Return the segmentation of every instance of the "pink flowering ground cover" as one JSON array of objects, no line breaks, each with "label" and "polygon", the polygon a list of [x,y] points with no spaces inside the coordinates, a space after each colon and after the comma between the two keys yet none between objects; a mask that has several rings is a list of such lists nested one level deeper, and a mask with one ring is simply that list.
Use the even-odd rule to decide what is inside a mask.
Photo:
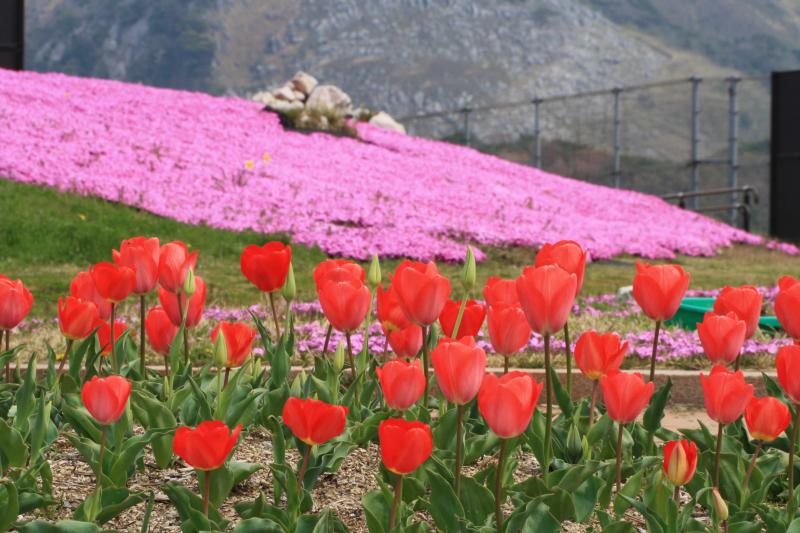
[{"label": "pink flowering ground cover", "polygon": [[708,255],[735,242],[758,244],[762,239],[700,215],[678,209],[653,196],[592,185],[509,162],[464,147],[402,135],[360,124],[358,139],[284,131],[276,115],[260,111],[260,105],[246,100],[59,75],[0,70],[0,176],[115,201],[181,221],[233,230],[252,229],[263,233],[288,232],[296,243],[319,246],[329,254],[364,259],[373,254],[424,259],[461,260],[466,242],[487,246],[534,246],[568,237],[588,248],[596,259],[625,253],[665,259],[677,254]]}]

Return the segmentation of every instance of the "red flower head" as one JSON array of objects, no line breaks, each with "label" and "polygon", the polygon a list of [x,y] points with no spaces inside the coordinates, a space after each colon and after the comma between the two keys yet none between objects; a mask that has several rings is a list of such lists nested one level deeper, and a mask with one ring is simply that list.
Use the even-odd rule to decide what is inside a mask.
[{"label": "red flower head", "polygon": [[746,406],[753,395],[754,386],[745,382],[742,371],[731,372],[722,365],[715,365],[707,378],[702,372],[700,378],[706,411],[709,417],[720,424],[729,424],[735,422],[743,413]]},{"label": "red flower head", "polygon": [[106,320],[110,318],[111,309],[110,302],[101,296],[97,288],[90,272],[82,271],[77,274],[70,283],[70,295],[83,301],[93,302],[96,305],[99,316],[102,320]]},{"label": "red flower head", "polygon": [[169,355],[171,345],[179,330],[179,326],[174,325],[165,310],[161,307],[153,307],[148,312],[145,321],[145,330],[151,346],[156,352],[164,356]]},{"label": "red flower head", "polygon": [[608,414],[611,419],[621,424],[626,424],[634,421],[648,404],[654,389],[654,382],[645,383],[640,373],[633,373],[615,372],[601,377],[600,383]]},{"label": "red flower head", "polygon": [[744,416],[747,427],[753,439],[765,442],[771,442],[778,438],[788,427],[791,421],[791,414],[789,408],[777,398],[768,396],[761,398],[753,397],[750,401],[745,409]]},{"label": "red flower head", "polygon": [[434,262],[424,263],[405,260],[397,268],[392,282],[399,303],[408,320],[420,326],[429,326],[437,320],[451,291],[451,285],[449,280],[440,274]]},{"label": "red flower head", "polygon": [[238,322],[234,323],[222,321],[217,326],[211,333],[212,342],[216,342],[219,330],[222,330],[226,345],[228,358],[226,364],[227,367],[239,367],[243,365],[250,353],[252,348],[252,344],[256,334],[256,329],[251,327],[244,323]]},{"label": "red flower head", "polygon": [[736,314],[732,312],[725,315],[718,315],[709,312],[705,314],[703,322],[697,324],[697,332],[705,353],[713,363],[731,363],[735,361],[741,351],[746,335],[746,323],[738,318]]},{"label": "red flower head", "polygon": [[343,432],[346,425],[346,417],[349,409],[344,406],[332,405],[319,400],[290,397],[285,403],[282,416],[284,422],[298,439],[310,446],[322,444],[338,436]]},{"label": "red flower head", "polygon": [[566,323],[574,301],[577,285],[577,278],[575,274],[571,274],[556,265],[548,265],[540,267],[526,267],[521,275],[516,280],[517,291],[521,304],[531,328],[539,334],[552,334],[561,330]]},{"label": "red flower head", "polygon": [[412,323],[408,319],[403,311],[397,298],[397,292],[391,283],[386,290],[379,286],[377,288],[377,315],[383,331],[385,335],[392,331],[401,330]]},{"label": "red flower head", "polygon": [[496,304],[489,306],[488,315],[488,330],[491,342],[495,352],[507,357],[518,352],[530,341],[531,329],[524,312],[519,305]]},{"label": "red flower head", "polygon": [[286,280],[291,260],[291,247],[280,242],[268,242],[263,246],[249,245],[243,251],[240,258],[241,270],[245,277],[250,281],[260,290],[264,292],[273,292],[282,288]]},{"label": "red flower head", "polygon": [[511,438],[521,435],[528,426],[542,389],[544,385],[538,383],[528,374],[518,371],[512,371],[498,378],[493,374],[485,374],[478,396],[478,406],[482,416],[495,434],[502,438]]},{"label": "red flower head", "polygon": [[325,315],[335,329],[345,332],[351,332],[357,329],[364,320],[369,310],[371,295],[370,289],[359,280],[353,278],[338,280],[328,278],[319,289],[319,296],[320,304]]},{"label": "red flower head", "polygon": [[549,265],[555,265],[559,266],[567,272],[575,275],[577,279],[576,294],[581,290],[584,280],[585,268],[587,253],[577,242],[568,240],[563,240],[552,244],[548,243],[544,244],[537,254],[535,261],[535,266],[538,267]]},{"label": "red flower head", "polygon": [[782,326],[788,335],[796,340],[800,340],[800,281],[790,276],[784,276],[778,282],[779,288],[779,292],[775,300],[775,313]]},{"label": "red flower head", "polygon": [[90,270],[93,279],[99,293],[104,299],[112,303],[118,303],[126,299],[135,287],[136,279],[135,271],[131,268],[124,266],[118,266],[113,263],[103,262],[92,266]]},{"label": "red flower head", "polygon": [[137,294],[146,294],[154,290],[158,281],[158,270],[160,255],[159,238],[134,237],[123,241],[119,251],[112,249],[112,257],[115,264],[132,268],[135,272],[136,277],[135,286],[133,292]]},{"label": "red flower head", "polygon": [[407,409],[417,402],[425,390],[425,376],[418,358],[411,362],[406,362],[399,359],[395,359],[386,363],[381,367],[376,367],[376,371],[384,397],[389,408],[401,410]]},{"label": "red flower head", "polygon": [[[479,333],[486,315],[486,307],[474,300],[468,300],[459,327],[458,338],[466,336],[477,337]],[[452,337],[461,302],[448,299],[445,304],[439,316],[439,322],[446,337]]]},{"label": "red flower head", "polygon": [[687,484],[692,478],[696,470],[698,458],[698,453],[696,445],[692,441],[686,440],[680,440],[667,442],[664,447],[664,470],[671,483],[675,486],[679,486]]},{"label": "red flower head", "polygon": [[781,347],[778,351],[776,359],[777,376],[779,382],[792,403],[796,404],[800,404],[800,345],[796,344]]},{"label": "red flower head", "polygon": [[169,292],[176,293],[182,292],[184,282],[190,268],[195,270],[198,252],[189,253],[186,245],[180,241],[174,241],[161,246],[160,251],[158,267],[158,281],[161,287]]},{"label": "red flower head", "polygon": [[91,380],[84,383],[81,393],[82,400],[86,409],[97,422],[103,425],[113,424],[122,416],[127,404],[131,389],[131,383],[126,379],[116,374],[103,378],[94,375]]},{"label": "red flower head", "polygon": [[365,284],[366,277],[366,273],[364,269],[355,262],[343,259],[328,259],[318,264],[313,271],[314,282],[318,292],[324,283],[331,279],[338,281],[347,280],[357,280]]},{"label": "red flower head", "polygon": [[677,265],[651,265],[647,263],[636,262],[637,271],[633,281],[633,296],[646,315],[653,320],[658,321],[669,320],[676,312],[689,286],[690,275]]},{"label": "red flower head", "polygon": [[422,346],[423,340],[423,335],[422,328],[414,324],[408,324],[404,329],[390,331],[388,335],[389,340],[389,344],[396,357],[401,358],[413,358],[418,354]]},{"label": "red flower head", "polygon": [[399,475],[404,475],[413,472],[427,460],[431,454],[433,445],[431,429],[428,425],[417,421],[411,422],[401,419],[391,418],[381,422],[378,431],[380,449],[383,462],[387,469]]},{"label": "red flower head", "polygon": [[516,283],[516,279],[505,279],[495,276],[490,276],[484,288],[484,298],[488,306],[505,305],[520,305],[519,297],[517,293]]},{"label": "red flower head", "polygon": [[592,330],[584,333],[580,336],[575,346],[574,354],[576,363],[586,377],[591,380],[598,380],[604,375],[617,372],[628,350],[628,342],[621,342],[620,337],[615,333],[600,334]]},{"label": "red flower head", "polygon": [[483,349],[477,347],[472,337],[464,337],[458,340],[440,339],[438,344],[431,354],[431,359],[439,387],[444,396],[451,402],[457,405],[464,405],[470,402],[478,393],[485,373],[486,363],[486,355]]},{"label": "red flower head", "polygon": [[224,422],[215,420],[201,422],[196,428],[180,427],[175,431],[173,442],[173,452],[193,468],[204,471],[216,470],[222,466],[236,444],[242,428],[241,424],[237,425],[232,432]]},{"label": "red flower head", "polygon": [[746,323],[746,338],[751,338],[758,329],[759,321],[761,313],[762,301],[762,294],[754,287],[747,284],[737,288],[727,286],[723,288],[714,303],[714,312],[721,315],[724,315],[732,312],[736,314],[738,318]]},{"label": "red flower head", "polygon": [[[206,285],[201,276],[195,276],[196,288],[195,292],[189,300],[188,309],[186,316],[186,327],[191,328],[197,325],[202,318],[206,295]],[[186,306],[186,295],[182,293],[178,295],[159,286],[158,294],[161,305],[172,321],[175,325],[180,326],[181,322],[180,309]],[[181,308],[178,303],[179,299]]]},{"label": "red flower head", "polygon": [[65,299],[59,298],[58,303],[58,310],[59,326],[62,333],[65,337],[74,341],[86,338],[94,329],[100,320],[96,305],[89,301],[85,302],[79,299],[70,296]]},{"label": "red flower head", "polygon": [[0,330],[10,330],[17,326],[28,314],[34,302],[34,298],[30,291],[26,288],[21,280],[12,281],[4,276],[0,280]]},{"label": "red flower head", "polygon": [[[111,351],[111,331],[110,322],[100,320],[93,325],[97,330],[98,339],[100,344],[102,355],[108,355]],[[114,321],[114,343],[116,343],[122,335],[128,328],[124,322]]]}]

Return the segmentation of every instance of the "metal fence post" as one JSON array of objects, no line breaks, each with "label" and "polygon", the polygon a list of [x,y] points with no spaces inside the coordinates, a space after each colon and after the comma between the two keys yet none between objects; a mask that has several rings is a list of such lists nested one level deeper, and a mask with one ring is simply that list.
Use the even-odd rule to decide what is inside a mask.
[{"label": "metal fence post", "polygon": [[[698,187],[699,161],[699,87],[701,79],[697,77],[690,77],[691,87],[691,150],[690,173],[691,191],[696,192]],[[698,205],[697,197],[692,197],[692,208],[696,209]]]},{"label": "metal fence post", "polygon": [[472,110],[466,107],[462,109],[463,117],[463,128],[465,140],[465,146],[471,146],[470,118],[470,114]]},{"label": "metal fence post", "polygon": [[533,148],[534,152],[533,156],[534,166],[541,169],[542,165],[541,136],[540,121],[540,107],[542,100],[536,97],[532,102],[534,106],[534,129],[533,134],[534,140],[534,144]]},{"label": "metal fence post", "polygon": [[621,176],[620,171],[620,96],[622,89],[617,87],[612,90],[613,98],[613,168],[612,172],[614,187],[619,189]]},{"label": "metal fence post", "polygon": [[[738,116],[737,93],[737,85],[740,79],[736,77],[732,77],[727,80],[729,84],[728,93],[729,91],[729,187],[733,189],[738,186],[738,178],[737,174],[738,168]],[[733,226],[736,223],[737,215],[736,209],[732,208],[730,215],[730,221]],[[735,205],[738,199],[735,192],[731,194],[731,206]]]}]

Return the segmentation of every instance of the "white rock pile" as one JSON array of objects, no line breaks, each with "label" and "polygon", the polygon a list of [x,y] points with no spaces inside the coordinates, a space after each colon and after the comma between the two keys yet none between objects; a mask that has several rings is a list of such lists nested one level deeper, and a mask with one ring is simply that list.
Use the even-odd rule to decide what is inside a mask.
[{"label": "white rock pile", "polygon": [[299,113],[298,122],[303,123],[303,114],[308,114],[313,110],[325,113],[334,113],[345,118],[353,118],[362,120],[368,117],[368,122],[377,127],[405,133],[405,127],[387,113],[382,111],[375,113],[363,108],[354,107],[350,96],[337,86],[320,84],[313,76],[301,71],[283,85],[275,89],[259,92],[252,96],[252,100],[264,104],[266,110],[283,114],[294,113]]}]

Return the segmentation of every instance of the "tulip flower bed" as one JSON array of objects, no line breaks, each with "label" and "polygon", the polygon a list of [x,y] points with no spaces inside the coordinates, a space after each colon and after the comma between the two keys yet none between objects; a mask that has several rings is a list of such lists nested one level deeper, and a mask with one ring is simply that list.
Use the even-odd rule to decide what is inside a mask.
[{"label": "tulip flower bed", "polygon": [[498,159],[463,147],[411,137],[359,124],[359,139],[283,131],[275,114],[261,112],[259,104],[250,101],[51,74],[1,70],[0,75],[0,175],[10,179],[108,199],[185,222],[235,230],[252,229],[264,234],[289,233],[298,244],[317,245],[330,254],[365,259],[373,252],[382,256],[461,260],[465,241],[482,246],[539,246],[543,243],[570,237],[590,247],[594,258],[609,258],[623,253],[666,259],[676,254],[709,255],[735,242],[762,243],[762,239],[700,215],[674,207],[655,197],[587,184]]},{"label": "tulip flower bed", "polygon": [[[584,279],[586,252],[573,240],[546,244],[514,280],[491,277],[483,288],[476,286],[476,260],[470,248],[458,281],[442,276],[434,263],[402,261],[386,283],[376,256],[366,270],[349,260],[326,259],[311,272],[293,272],[291,247],[277,242],[245,247],[239,260],[242,274],[264,298],[266,313],[205,310],[206,286],[196,259],[183,243],[140,237],[124,241],[105,261],[77,274],[58,305],[59,357],[52,347],[38,353],[18,341],[34,297],[22,281],[0,277],[0,363],[6,370],[0,388],[0,531],[44,532],[157,531],[313,532],[318,531],[583,531],[636,532],[635,525],[653,531],[793,531],[798,529],[795,455],[800,417],[800,342],[800,281],[786,275],[773,290],[729,286],[716,293],[714,308],[699,324],[695,343],[709,360],[697,379],[712,426],[700,425],[675,431],[660,424],[670,409],[671,382],[655,387],[656,359],[671,357],[662,326],[675,313],[690,284],[690,275],[677,265],[639,265],[631,274],[633,303],[619,304],[613,312],[652,324],[649,374],[620,370],[632,344],[611,330],[583,329],[579,316],[592,316],[613,304],[608,296],[585,298],[575,306]],[[765,396],[757,398],[738,367],[763,309],[765,296],[787,334],[775,337],[777,381],[764,374]],[[307,370],[292,376],[289,366],[300,351],[302,328],[296,317],[310,313],[326,317],[322,346],[306,344]],[[543,348],[545,372],[542,382],[508,365],[530,345]],[[319,302],[297,303],[295,275],[313,277]],[[573,368],[594,385],[587,398],[571,395]],[[137,304],[138,323],[116,321],[126,301]],[[563,350],[568,374],[565,384],[556,379],[553,361]],[[487,373],[487,350],[505,362],[506,370]],[[205,316],[208,352],[195,349]],[[450,300],[454,282],[460,284],[467,298]],[[571,336],[574,342],[555,344],[554,336]]]}]

